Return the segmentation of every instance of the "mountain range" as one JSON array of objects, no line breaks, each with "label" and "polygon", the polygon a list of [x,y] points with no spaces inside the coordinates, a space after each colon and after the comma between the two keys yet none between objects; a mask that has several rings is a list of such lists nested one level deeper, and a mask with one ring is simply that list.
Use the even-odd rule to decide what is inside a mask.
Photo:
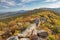
[{"label": "mountain range", "polygon": [[39,8],[41,9],[36,9],[28,11],[29,10],[21,10],[14,12],[12,12],[0,13],[0,19],[3,19],[16,16],[21,15],[25,15],[30,13],[30,15],[32,11],[32,13],[35,12],[40,12],[46,10],[54,11],[55,12],[59,15],[60,15],[60,8]]}]

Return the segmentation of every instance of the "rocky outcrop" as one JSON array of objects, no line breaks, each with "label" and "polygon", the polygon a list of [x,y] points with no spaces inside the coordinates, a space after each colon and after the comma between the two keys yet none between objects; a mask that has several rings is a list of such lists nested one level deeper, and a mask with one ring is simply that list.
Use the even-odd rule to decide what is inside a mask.
[{"label": "rocky outcrop", "polygon": [[36,23],[32,24],[24,31],[22,33],[17,35],[18,36],[13,36],[7,39],[8,40],[47,40],[48,38],[48,33],[44,30],[37,30],[36,28],[36,24],[34,24]]},{"label": "rocky outcrop", "polygon": [[[21,38],[21,36],[25,37],[29,37],[31,34],[36,34],[37,32],[36,28],[36,24],[34,24],[36,23],[32,24],[24,31],[20,34],[17,35],[20,36]],[[33,30],[33,33],[32,32]]]}]

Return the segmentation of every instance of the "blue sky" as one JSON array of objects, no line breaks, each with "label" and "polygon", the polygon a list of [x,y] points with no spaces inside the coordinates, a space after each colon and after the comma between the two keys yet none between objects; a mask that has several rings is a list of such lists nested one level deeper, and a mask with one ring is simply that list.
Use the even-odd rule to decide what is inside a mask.
[{"label": "blue sky", "polygon": [[60,0],[0,0],[0,12],[7,12],[12,11],[25,10],[30,10],[38,8],[60,8]]}]

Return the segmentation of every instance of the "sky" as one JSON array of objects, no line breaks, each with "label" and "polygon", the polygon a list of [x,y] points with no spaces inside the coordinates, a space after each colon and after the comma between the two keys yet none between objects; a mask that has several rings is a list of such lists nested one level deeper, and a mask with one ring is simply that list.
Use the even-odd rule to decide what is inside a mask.
[{"label": "sky", "polygon": [[0,0],[0,12],[8,12],[21,10],[31,10],[41,8],[60,8],[60,0]]}]

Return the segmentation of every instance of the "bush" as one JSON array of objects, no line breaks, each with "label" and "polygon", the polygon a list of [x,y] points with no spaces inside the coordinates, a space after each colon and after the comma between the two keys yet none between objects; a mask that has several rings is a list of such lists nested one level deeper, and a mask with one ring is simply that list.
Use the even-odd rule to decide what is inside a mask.
[{"label": "bush", "polygon": [[54,35],[49,35],[49,40],[55,40],[55,39]]},{"label": "bush", "polygon": [[22,27],[25,29],[29,26],[26,24]]},{"label": "bush", "polygon": [[55,25],[53,29],[55,33],[60,33],[60,30],[58,25]]}]

